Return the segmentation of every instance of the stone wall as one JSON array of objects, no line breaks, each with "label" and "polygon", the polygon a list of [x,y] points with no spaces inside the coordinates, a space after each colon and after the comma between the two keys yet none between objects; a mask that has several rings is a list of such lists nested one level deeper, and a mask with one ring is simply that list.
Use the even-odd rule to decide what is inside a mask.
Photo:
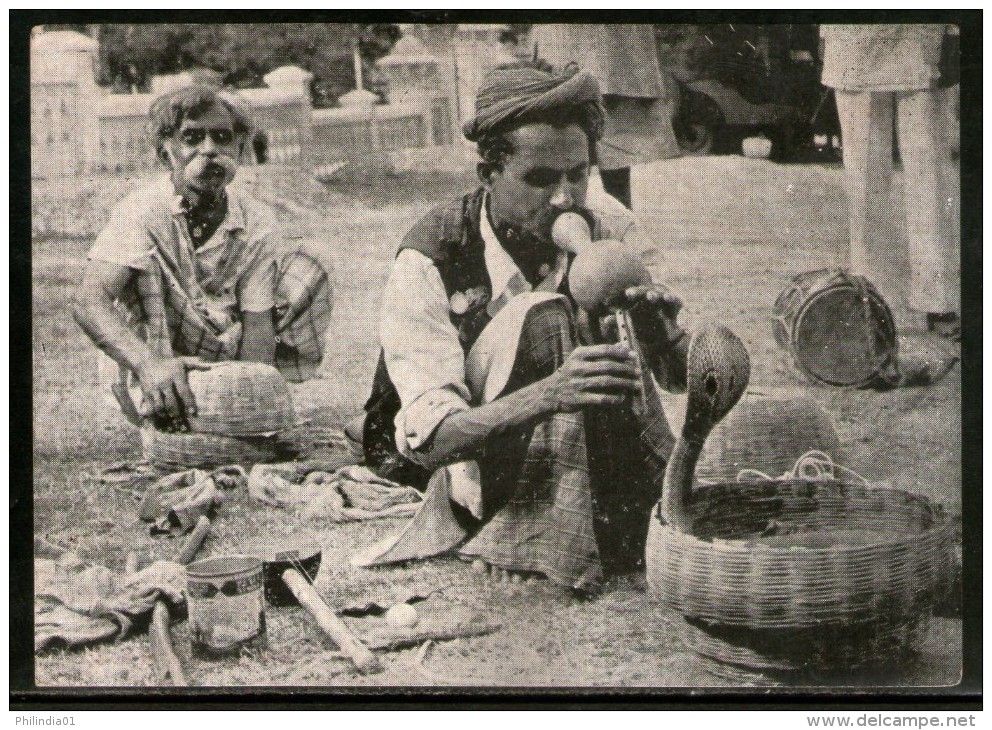
[{"label": "stone wall", "polygon": [[[455,148],[468,157],[473,153],[461,134],[461,124],[474,114],[474,97],[481,78],[494,66],[515,60],[497,43],[499,25],[428,26],[408,25],[392,52],[377,63],[389,82],[389,104],[380,105],[372,94],[359,90],[343,96],[340,108],[313,110],[309,93],[310,73],[295,67],[277,68],[264,78],[267,88],[239,90],[268,139],[268,161],[277,164],[298,164],[314,170],[326,170],[342,163],[389,166],[391,158],[409,157],[409,152],[429,148]],[[46,178],[95,173],[126,174],[153,168],[157,163],[146,133],[147,112],[156,96],[195,82],[195,72],[155,77],[151,94],[111,94],[94,83],[99,49],[95,40],[75,32],[57,31],[32,37],[31,68],[31,114],[32,176]]]},{"label": "stone wall", "polygon": [[[110,94],[93,81],[98,46],[91,38],[70,32],[43,33],[32,39],[31,116],[32,176],[47,178],[99,173],[126,174],[153,168],[157,163],[146,129],[149,107],[158,95],[192,83],[192,76],[181,74],[154,79],[154,94]],[[315,168],[343,161],[384,160],[388,152],[433,145],[436,136],[431,133],[432,112],[425,97],[415,96],[400,104],[376,105],[366,92],[354,92],[356,102],[338,109],[314,110],[309,100],[310,73],[294,67],[282,67],[264,77],[269,88],[247,89],[238,92],[252,110],[253,118],[268,138],[268,160],[277,164],[295,164]]]}]

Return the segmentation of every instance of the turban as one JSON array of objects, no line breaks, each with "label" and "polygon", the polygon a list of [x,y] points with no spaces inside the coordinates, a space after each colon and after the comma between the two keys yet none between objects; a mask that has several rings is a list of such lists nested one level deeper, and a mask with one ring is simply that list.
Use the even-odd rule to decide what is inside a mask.
[{"label": "turban", "polygon": [[508,122],[527,117],[556,108],[586,104],[594,104],[602,117],[602,102],[598,82],[590,73],[579,71],[573,64],[560,73],[550,73],[535,67],[527,66],[513,66],[498,68],[486,75],[479,89],[476,100],[476,116],[464,123],[463,132],[468,141],[476,141],[482,134]]}]

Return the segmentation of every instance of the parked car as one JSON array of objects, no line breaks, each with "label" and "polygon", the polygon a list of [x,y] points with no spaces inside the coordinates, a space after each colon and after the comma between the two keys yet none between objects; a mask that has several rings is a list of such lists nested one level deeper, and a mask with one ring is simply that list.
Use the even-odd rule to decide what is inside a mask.
[{"label": "parked car", "polygon": [[815,136],[832,140],[839,135],[839,124],[832,92],[820,83],[817,26],[779,25],[764,26],[723,24],[715,26],[662,26],[659,35],[660,63],[674,80],[678,91],[673,126],[676,138],[683,150],[690,153],[739,152],[742,138],[760,134],[772,142],[772,158],[780,160],[804,159],[812,150]]}]

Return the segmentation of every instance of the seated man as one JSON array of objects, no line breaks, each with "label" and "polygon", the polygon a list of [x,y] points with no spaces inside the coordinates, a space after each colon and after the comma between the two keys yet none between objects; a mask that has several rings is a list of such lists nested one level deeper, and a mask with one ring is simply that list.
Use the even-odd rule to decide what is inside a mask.
[{"label": "seated man", "polygon": [[[149,127],[159,159],[172,173],[126,198],[115,210],[91,249],[74,311],[77,322],[101,350],[137,379],[142,395],[141,415],[181,427],[187,410],[194,415],[196,406],[187,382],[186,369],[203,366],[201,361],[248,360],[277,365],[288,379],[298,381],[310,377],[322,360],[331,304],[328,274],[314,259],[302,252],[281,250],[272,215],[259,203],[230,187],[238,168],[239,157],[252,138],[253,126],[238,100],[208,88],[195,85],[161,97],[151,106]],[[129,408],[120,390],[114,389],[123,408]]]},{"label": "seated man", "polygon": [[[486,77],[477,95],[476,118],[465,125],[466,138],[479,144],[481,188],[430,212],[404,237],[384,293],[381,332],[383,350],[367,409],[363,441],[368,462],[395,478],[428,484],[424,505],[400,536],[372,549],[358,561],[366,566],[433,555],[458,546],[461,556],[520,575],[543,575],[558,584],[583,591],[595,588],[606,573],[633,568],[642,560],[649,513],[660,494],[664,467],[674,441],[654,388],[646,389],[647,409],[633,408],[642,377],[632,352],[616,342],[616,322],[581,312],[569,295],[568,270],[572,256],[552,243],[551,225],[562,212],[575,211],[589,222],[594,240],[614,239],[635,245],[633,219],[618,202],[587,203],[588,176],[604,118],[597,81],[587,73],[557,74],[526,65],[497,69]],[[687,339],[674,321],[682,302],[659,286],[629,288],[625,295],[652,370],[665,388],[684,387]]]}]

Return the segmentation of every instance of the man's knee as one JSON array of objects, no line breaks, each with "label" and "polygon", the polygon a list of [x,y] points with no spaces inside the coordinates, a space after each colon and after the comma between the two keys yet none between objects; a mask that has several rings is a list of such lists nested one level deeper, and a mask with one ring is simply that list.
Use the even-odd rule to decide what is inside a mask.
[{"label": "man's knee", "polygon": [[558,368],[577,343],[575,318],[567,301],[563,299],[554,299],[535,304],[528,312],[525,318],[517,351],[515,370],[525,369],[538,377],[545,377]]}]

